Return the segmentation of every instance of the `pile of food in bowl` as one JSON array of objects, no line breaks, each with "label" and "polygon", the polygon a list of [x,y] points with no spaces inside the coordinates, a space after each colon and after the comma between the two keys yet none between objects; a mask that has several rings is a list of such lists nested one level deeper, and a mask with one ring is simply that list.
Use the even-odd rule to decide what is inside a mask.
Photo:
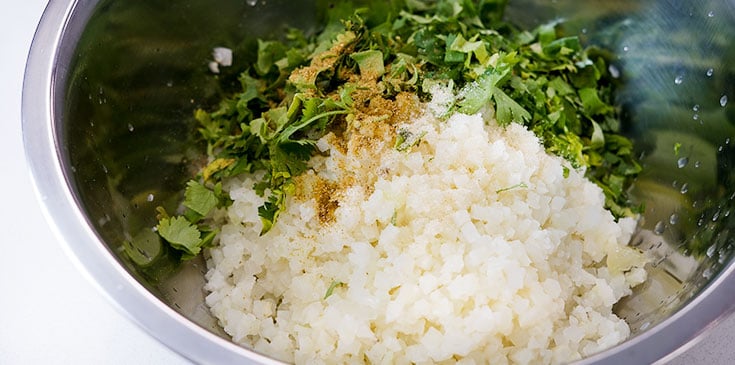
[{"label": "pile of food in bowl", "polygon": [[[207,263],[206,304],[234,342],[281,360],[298,363],[562,363],[589,356],[624,341],[631,334],[627,323],[613,312],[613,305],[646,279],[646,255],[628,245],[643,207],[627,195],[640,169],[631,141],[620,133],[620,110],[613,103],[619,75],[604,50],[583,46],[577,36],[564,36],[562,21],[523,30],[502,21],[503,5],[497,2],[445,1],[396,1],[363,8],[334,2],[322,30],[313,34],[291,29],[279,40],[259,40],[255,49],[256,61],[239,75],[240,90],[222,101],[218,109],[195,112],[209,160],[199,165],[199,174],[187,184],[182,204],[176,213],[159,208],[157,233],[186,260],[203,254]],[[231,63],[229,49],[216,48],[210,66],[212,77]]]}]

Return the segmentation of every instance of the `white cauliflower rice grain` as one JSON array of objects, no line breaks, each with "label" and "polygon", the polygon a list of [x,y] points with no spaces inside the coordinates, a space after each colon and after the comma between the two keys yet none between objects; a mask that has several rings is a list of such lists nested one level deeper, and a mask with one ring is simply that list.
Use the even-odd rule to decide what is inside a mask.
[{"label": "white cauliflower rice grain", "polygon": [[328,223],[323,222],[318,200],[302,193],[290,198],[276,225],[265,236],[258,236],[262,226],[256,210],[265,200],[251,189],[259,176],[247,176],[227,182],[234,203],[224,214],[218,246],[208,250],[207,305],[236,343],[285,361],[298,363],[357,364],[459,363],[463,364],[558,363],[581,358],[621,342],[630,334],[627,324],[612,312],[612,305],[645,279],[643,256],[626,245],[637,223],[629,218],[616,222],[605,208],[602,190],[584,178],[582,172],[569,168],[565,178],[565,161],[547,154],[533,133],[514,123],[504,128],[484,121],[481,116],[456,114],[442,122],[427,112],[402,127],[423,138],[406,152],[393,149],[394,136],[374,145],[371,152],[336,147],[334,135],[329,134],[316,145],[324,155],[311,159],[312,169],[299,182],[316,190],[320,180],[336,186],[331,197],[338,202]]}]

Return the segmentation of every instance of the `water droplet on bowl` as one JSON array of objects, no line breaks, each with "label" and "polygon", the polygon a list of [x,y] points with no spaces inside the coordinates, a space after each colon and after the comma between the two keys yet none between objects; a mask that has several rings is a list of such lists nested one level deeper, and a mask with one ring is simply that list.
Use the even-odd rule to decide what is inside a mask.
[{"label": "water droplet on bowl", "polygon": [[611,76],[616,79],[620,77],[620,72],[618,68],[614,65],[610,64],[608,67],[608,70]]},{"label": "water droplet on bowl", "polygon": [[132,124],[128,124],[128,130],[131,132],[133,132],[135,128],[134,127]]},{"label": "water droplet on bowl", "polygon": [[684,79],[683,75],[678,75],[680,76],[676,76],[675,80],[674,78],[674,83],[678,85],[682,84],[684,80]]},{"label": "water droplet on bowl", "polygon": [[714,71],[713,68],[709,68],[706,72],[706,76],[709,77],[713,76]]},{"label": "water droplet on bowl", "polygon": [[727,95],[723,95],[720,99],[719,102],[722,107],[724,107],[726,106],[728,102],[728,98]]},{"label": "water droplet on bowl", "polygon": [[699,120],[699,114],[694,114],[692,117],[693,120]]},{"label": "water droplet on bowl", "polygon": [[147,201],[149,202],[153,202],[155,197],[154,196],[153,194],[149,194],[147,197]]},{"label": "water droplet on bowl", "polygon": [[672,213],[669,219],[669,223],[672,225],[673,225],[677,224],[679,220],[679,215],[676,213]]},{"label": "water droplet on bowl", "polygon": [[713,257],[713,254],[714,256],[716,250],[716,246],[715,245],[711,245],[706,251],[706,255],[709,257]]},{"label": "water droplet on bowl", "polygon": [[246,4],[250,6],[256,6],[257,4],[257,0],[246,0]]},{"label": "water droplet on bowl", "polygon": [[714,17],[714,11],[710,11],[707,13],[707,17],[711,17],[710,18]]},{"label": "water droplet on bowl", "polygon": [[688,184],[686,183],[684,184],[683,184],[680,190],[681,194],[686,194],[688,191]]},{"label": "water droplet on bowl", "polygon": [[687,157],[682,157],[677,160],[677,164],[678,168],[682,168],[686,167],[689,161],[689,158]]},{"label": "water droplet on bowl", "polygon": [[656,224],[653,231],[654,234],[659,235],[663,234],[663,233],[665,229],[665,223],[661,221],[660,221],[656,223]]},{"label": "water droplet on bowl", "polygon": [[624,52],[628,52],[629,51],[629,47],[628,46],[624,46],[623,49]]},{"label": "water droplet on bowl", "polygon": [[699,161],[695,161],[694,166],[695,168],[699,168],[701,166],[701,162]]},{"label": "water droplet on bowl", "polygon": [[699,104],[695,104],[692,108],[692,109],[694,112],[698,112],[700,108],[700,105]]}]

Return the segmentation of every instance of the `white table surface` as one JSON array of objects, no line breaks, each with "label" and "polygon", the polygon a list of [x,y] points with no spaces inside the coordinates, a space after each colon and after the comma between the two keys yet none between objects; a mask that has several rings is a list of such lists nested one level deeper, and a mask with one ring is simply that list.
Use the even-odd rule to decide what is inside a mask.
[{"label": "white table surface", "polygon": [[[0,364],[189,364],[187,360],[159,343],[121,314],[80,272],[62,250],[60,240],[54,236],[42,216],[40,205],[33,191],[22,147],[20,106],[22,78],[26,57],[36,25],[41,17],[46,0],[25,0],[11,2],[0,14],[0,112],[3,130],[0,135],[0,233],[0,331]],[[699,343],[670,362],[675,365],[694,364],[722,365],[735,363],[735,317],[731,317],[711,329]]]}]

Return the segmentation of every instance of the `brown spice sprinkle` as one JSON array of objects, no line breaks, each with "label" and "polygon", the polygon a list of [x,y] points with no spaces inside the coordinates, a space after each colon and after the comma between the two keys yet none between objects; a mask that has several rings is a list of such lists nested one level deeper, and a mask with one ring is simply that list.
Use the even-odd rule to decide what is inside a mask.
[{"label": "brown spice sprinkle", "polygon": [[382,144],[395,138],[395,128],[397,124],[407,122],[418,110],[418,98],[415,94],[407,92],[398,93],[392,100],[384,97],[382,84],[375,79],[355,75],[349,80],[357,85],[357,89],[352,93],[353,103],[355,107],[355,114],[345,133],[348,141],[348,146],[358,149],[374,149],[377,143]]},{"label": "brown spice sprinkle", "polygon": [[360,185],[366,194],[371,194],[374,184],[381,172],[376,164],[376,157],[381,155],[386,150],[392,148],[396,137],[396,126],[409,121],[419,110],[419,100],[415,94],[407,92],[401,92],[391,99],[384,97],[381,83],[377,80],[359,75],[352,75],[350,82],[356,83],[357,89],[351,94],[356,112],[341,126],[343,130],[337,132],[330,142],[336,148],[345,155],[354,156],[361,160],[361,179],[355,179],[356,174],[348,171],[348,167],[338,162],[339,167],[347,172],[342,175],[338,182],[331,182],[321,179],[317,183],[312,193],[316,200],[319,219],[322,224],[334,222],[334,211],[339,205],[339,199],[340,193],[351,187]]},{"label": "brown spice sprinkle", "polygon": [[289,81],[296,84],[314,84],[319,74],[323,71],[332,68],[339,58],[345,51],[346,46],[355,39],[356,35],[351,32],[347,32],[339,36],[339,37],[331,48],[313,57],[309,65],[295,70],[289,76]]},{"label": "brown spice sprinkle", "polygon": [[[336,163],[345,172],[334,182],[309,173],[298,177],[296,182],[297,190],[295,197],[299,199],[315,199],[318,219],[321,224],[329,224],[335,221],[335,211],[339,206],[339,197],[350,187],[361,186],[368,195],[372,190],[372,186],[381,172],[376,163],[376,158],[392,147],[396,137],[396,125],[409,121],[420,110],[418,96],[409,92],[401,92],[391,97],[385,97],[385,87],[376,75],[345,74],[339,76],[357,87],[350,95],[353,101],[354,113],[338,121],[330,127],[333,135],[329,143],[340,153],[360,160],[360,179],[341,160]],[[344,51],[350,35],[341,42],[337,42],[331,49],[314,58],[310,65],[297,70],[288,78],[292,82],[309,82],[313,83],[319,73],[333,66],[336,59]],[[329,96],[338,101],[339,96],[335,93]]]},{"label": "brown spice sprinkle", "polygon": [[[351,171],[342,163],[338,162],[339,168],[345,171],[336,183],[331,183],[328,191],[323,188],[317,188],[314,194],[316,198],[321,223],[331,223],[334,219],[334,211],[339,205],[339,200],[340,193],[351,187],[360,186],[367,195],[372,193],[374,183],[378,178],[381,172],[377,163],[377,157],[393,146],[396,135],[396,126],[401,123],[408,122],[418,111],[418,97],[414,94],[405,92],[397,95],[394,100],[384,98],[376,82],[361,80],[363,85],[371,85],[367,88],[360,88],[352,94],[356,111],[352,120],[347,123],[345,130],[330,141],[332,145],[345,155],[360,159],[360,178],[356,178],[357,174]],[[330,199],[322,196],[324,192],[328,192]]]},{"label": "brown spice sprinkle", "polygon": [[334,211],[339,207],[339,203],[337,195],[338,187],[336,183],[320,178],[318,178],[315,183],[313,193],[317,204],[317,215],[320,223],[325,224],[331,223],[335,220]]}]

